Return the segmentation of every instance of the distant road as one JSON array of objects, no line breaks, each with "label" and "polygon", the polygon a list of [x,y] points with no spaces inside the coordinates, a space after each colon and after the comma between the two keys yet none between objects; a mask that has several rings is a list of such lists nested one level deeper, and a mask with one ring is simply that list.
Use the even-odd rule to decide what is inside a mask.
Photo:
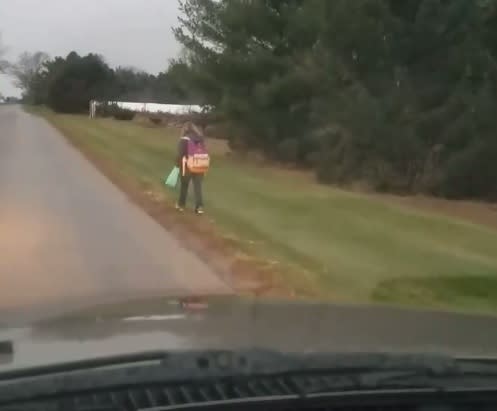
[{"label": "distant road", "polygon": [[73,148],[65,140],[61,135],[43,120],[24,112],[17,106],[2,106],[0,110],[0,321],[2,311],[46,304],[68,303],[79,301],[116,299],[154,295],[174,295],[228,293],[229,289],[206,265],[190,252],[181,247],[174,238],[132,203]]}]

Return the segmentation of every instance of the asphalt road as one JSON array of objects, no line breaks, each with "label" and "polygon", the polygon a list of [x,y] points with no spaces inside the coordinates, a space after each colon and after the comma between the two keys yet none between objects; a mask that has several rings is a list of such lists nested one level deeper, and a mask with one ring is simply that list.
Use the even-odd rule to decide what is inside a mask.
[{"label": "asphalt road", "polygon": [[206,265],[190,252],[181,247],[175,239],[130,201],[88,162],[55,130],[43,120],[23,112],[21,108],[4,106],[0,110],[0,314],[6,310],[56,304],[147,296],[228,293],[229,289]]}]

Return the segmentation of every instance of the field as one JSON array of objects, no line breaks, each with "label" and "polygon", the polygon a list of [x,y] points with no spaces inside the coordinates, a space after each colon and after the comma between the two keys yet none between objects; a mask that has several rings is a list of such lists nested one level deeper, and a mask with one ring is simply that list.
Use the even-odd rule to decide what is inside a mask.
[{"label": "field", "polygon": [[82,116],[68,116],[40,112],[133,198],[166,226],[176,231],[198,235],[203,249],[214,259],[224,257],[239,292],[324,299],[338,302],[367,303],[375,302],[470,311],[497,312],[497,224],[478,224],[474,221],[497,221],[496,211],[483,205],[475,205],[475,209],[489,214],[469,220],[455,217],[461,207],[456,202],[452,213],[449,201],[443,203],[448,212],[437,213],[436,201],[418,206],[408,200],[349,192],[316,184],[304,174],[255,164],[226,155],[223,144],[212,140],[213,166],[205,181],[205,190],[207,217],[199,219],[191,214],[175,215],[172,207],[176,195],[165,188],[161,180],[173,165],[178,135],[176,130],[105,119],[91,120]]}]

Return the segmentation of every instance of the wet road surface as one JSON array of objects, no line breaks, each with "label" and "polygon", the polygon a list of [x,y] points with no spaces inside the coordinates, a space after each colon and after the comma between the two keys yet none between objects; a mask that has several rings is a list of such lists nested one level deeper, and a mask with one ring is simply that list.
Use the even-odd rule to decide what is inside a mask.
[{"label": "wet road surface", "polygon": [[229,288],[197,257],[180,246],[177,241],[147,215],[134,205],[55,130],[44,120],[23,112],[20,107],[0,107],[0,314],[6,310],[56,304],[114,299],[155,295],[220,294],[229,293]]}]

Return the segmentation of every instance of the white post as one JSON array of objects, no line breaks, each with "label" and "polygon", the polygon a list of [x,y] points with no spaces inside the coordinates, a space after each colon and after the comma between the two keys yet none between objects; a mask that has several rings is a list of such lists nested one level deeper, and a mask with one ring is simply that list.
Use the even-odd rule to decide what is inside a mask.
[{"label": "white post", "polygon": [[94,101],[92,100],[90,100],[89,105],[89,117],[91,120],[94,116],[93,108],[94,106]]}]

